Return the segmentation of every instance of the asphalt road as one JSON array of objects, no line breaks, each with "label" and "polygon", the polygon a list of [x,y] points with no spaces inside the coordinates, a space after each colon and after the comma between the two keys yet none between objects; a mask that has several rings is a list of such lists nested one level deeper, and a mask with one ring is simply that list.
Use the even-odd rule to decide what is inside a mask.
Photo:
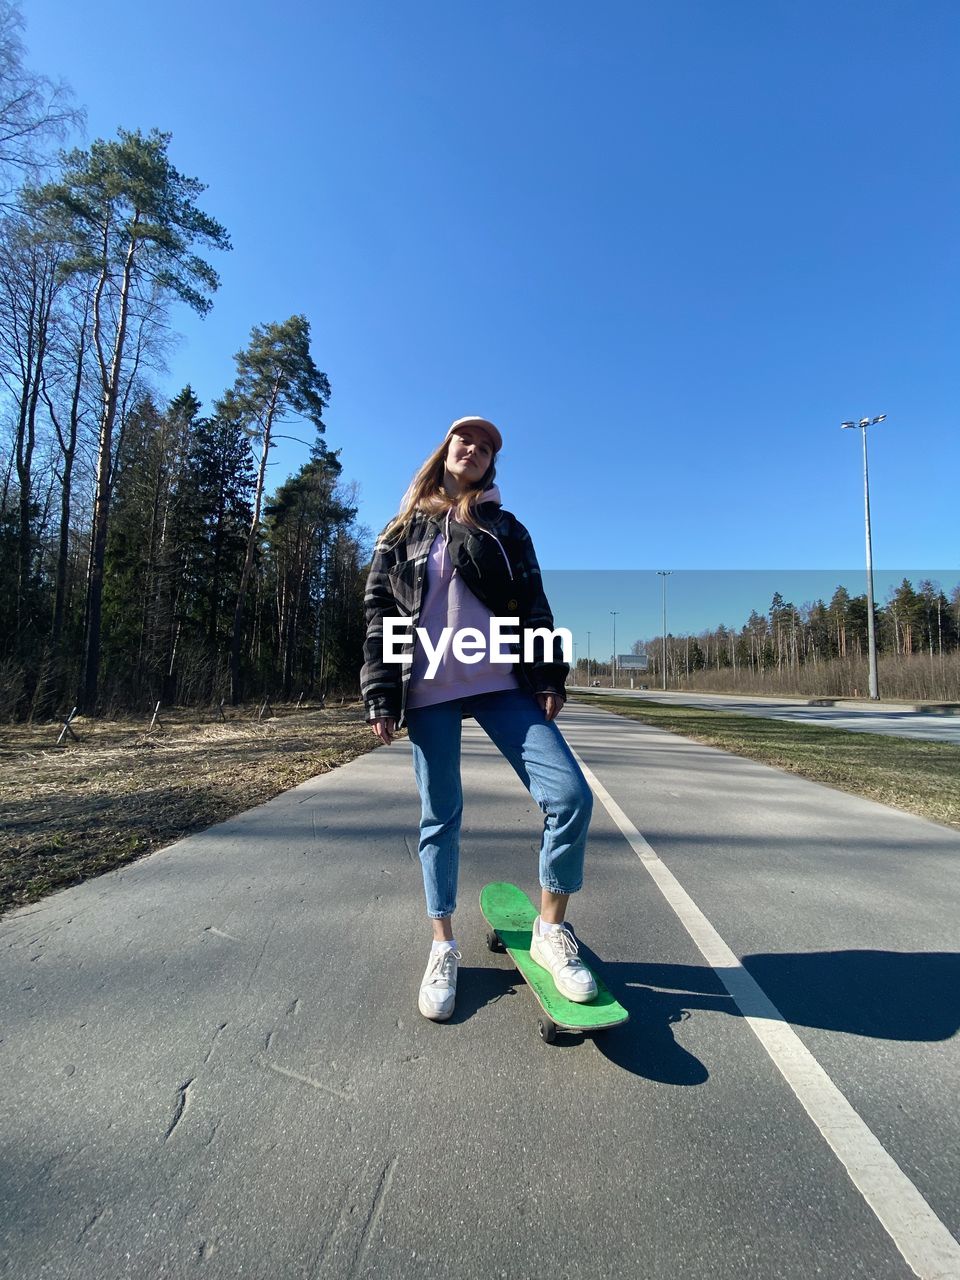
[{"label": "asphalt road", "polygon": [[960,938],[960,837],[954,831],[587,707],[571,706],[560,721],[598,786],[585,887],[570,917],[632,1015],[625,1027],[588,1039],[538,1040],[534,1002],[505,956],[486,952],[477,897],[487,879],[512,879],[534,888],[540,813],[475,725],[464,727],[466,814],[457,936],[464,956],[457,1013],[449,1025],[428,1024],[415,1009],[427,943],[415,842],[417,807],[407,743],[382,749],[120,871],[62,892],[0,920],[0,1275],[23,1280],[169,1276],[527,1280],[558,1268],[568,1277],[835,1280],[960,1276]]},{"label": "asphalt road", "polygon": [[626,688],[581,690],[591,694],[623,696],[664,703],[735,712],[742,714],[854,731],[960,743],[960,715],[951,703],[940,709],[933,706],[924,711],[900,704],[838,702],[834,705],[817,705],[809,700],[714,694],[675,693],[671,691],[642,691]]}]

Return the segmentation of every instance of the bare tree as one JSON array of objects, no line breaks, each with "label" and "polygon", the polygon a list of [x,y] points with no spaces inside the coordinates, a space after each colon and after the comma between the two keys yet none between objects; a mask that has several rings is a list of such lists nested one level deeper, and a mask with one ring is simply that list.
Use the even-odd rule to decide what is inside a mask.
[{"label": "bare tree", "polygon": [[27,69],[24,64],[25,52],[21,37],[25,22],[18,7],[9,0],[0,0],[0,203],[8,203],[13,189],[24,179],[37,179],[44,165],[44,147],[52,141],[62,141],[72,129],[81,127],[84,113],[73,105],[71,90],[62,82],[54,82]]},{"label": "bare tree", "polygon": [[14,455],[19,490],[19,520],[16,611],[16,634],[22,639],[25,628],[33,621],[31,605],[31,579],[34,557],[33,527],[35,512],[33,467],[37,438],[37,421],[45,364],[51,344],[51,320],[59,284],[57,274],[64,246],[44,237],[23,217],[8,217],[0,226],[0,381],[10,394],[16,415]]}]

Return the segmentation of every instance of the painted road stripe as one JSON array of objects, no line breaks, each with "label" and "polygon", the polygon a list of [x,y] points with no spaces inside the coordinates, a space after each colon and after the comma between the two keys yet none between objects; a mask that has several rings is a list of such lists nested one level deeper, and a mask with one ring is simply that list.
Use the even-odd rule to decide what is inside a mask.
[{"label": "painted road stripe", "polygon": [[585,777],[679,919],[740,1010],[745,1019],[914,1273],[923,1280],[958,1280],[960,1276],[960,1246],[905,1173],[893,1159],[784,1018],[610,794],[575,751]]}]

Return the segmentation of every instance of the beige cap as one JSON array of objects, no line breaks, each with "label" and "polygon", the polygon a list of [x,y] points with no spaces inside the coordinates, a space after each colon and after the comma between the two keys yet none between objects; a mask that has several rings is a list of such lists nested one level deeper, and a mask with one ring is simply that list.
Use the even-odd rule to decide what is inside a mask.
[{"label": "beige cap", "polygon": [[503,443],[501,433],[493,423],[483,417],[475,416],[466,416],[458,419],[452,423],[445,436],[446,440],[458,429],[469,425],[479,427],[488,433],[494,446],[494,452],[500,452]]}]

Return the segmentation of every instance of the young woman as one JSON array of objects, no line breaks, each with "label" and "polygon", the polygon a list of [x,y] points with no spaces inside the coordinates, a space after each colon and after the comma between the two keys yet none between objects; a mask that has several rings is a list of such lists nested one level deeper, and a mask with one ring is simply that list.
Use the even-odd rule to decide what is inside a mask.
[{"label": "young woman", "polygon": [[[541,900],[531,948],[533,959],[550,971],[559,990],[574,1001],[587,1002],[597,994],[593,977],[579,958],[576,939],[564,920],[569,895],[581,889],[585,845],[593,795],[554,720],[565,702],[564,682],[568,670],[557,639],[548,653],[542,640],[529,661],[507,664],[490,660],[490,644],[459,661],[450,644],[436,657],[444,629],[474,628],[488,638],[491,617],[515,619],[514,632],[554,626],[530,536],[513,515],[502,509],[494,478],[502,437],[496,426],[482,417],[459,418],[414,476],[397,514],[378,539],[366,587],[367,628],[361,686],[372,731],[387,746],[406,724],[421,801],[419,853],[434,940],[418,998],[422,1015],[441,1022],[453,1014],[459,959],[451,922],[456,906],[462,800],[460,754],[462,717],[473,716],[510,763],[545,815],[539,862]],[[429,649],[417,640],[406,664],[385,660],[384,621],[388,617],[409,620],[411,638],[418,627],[427,633]]]}]

